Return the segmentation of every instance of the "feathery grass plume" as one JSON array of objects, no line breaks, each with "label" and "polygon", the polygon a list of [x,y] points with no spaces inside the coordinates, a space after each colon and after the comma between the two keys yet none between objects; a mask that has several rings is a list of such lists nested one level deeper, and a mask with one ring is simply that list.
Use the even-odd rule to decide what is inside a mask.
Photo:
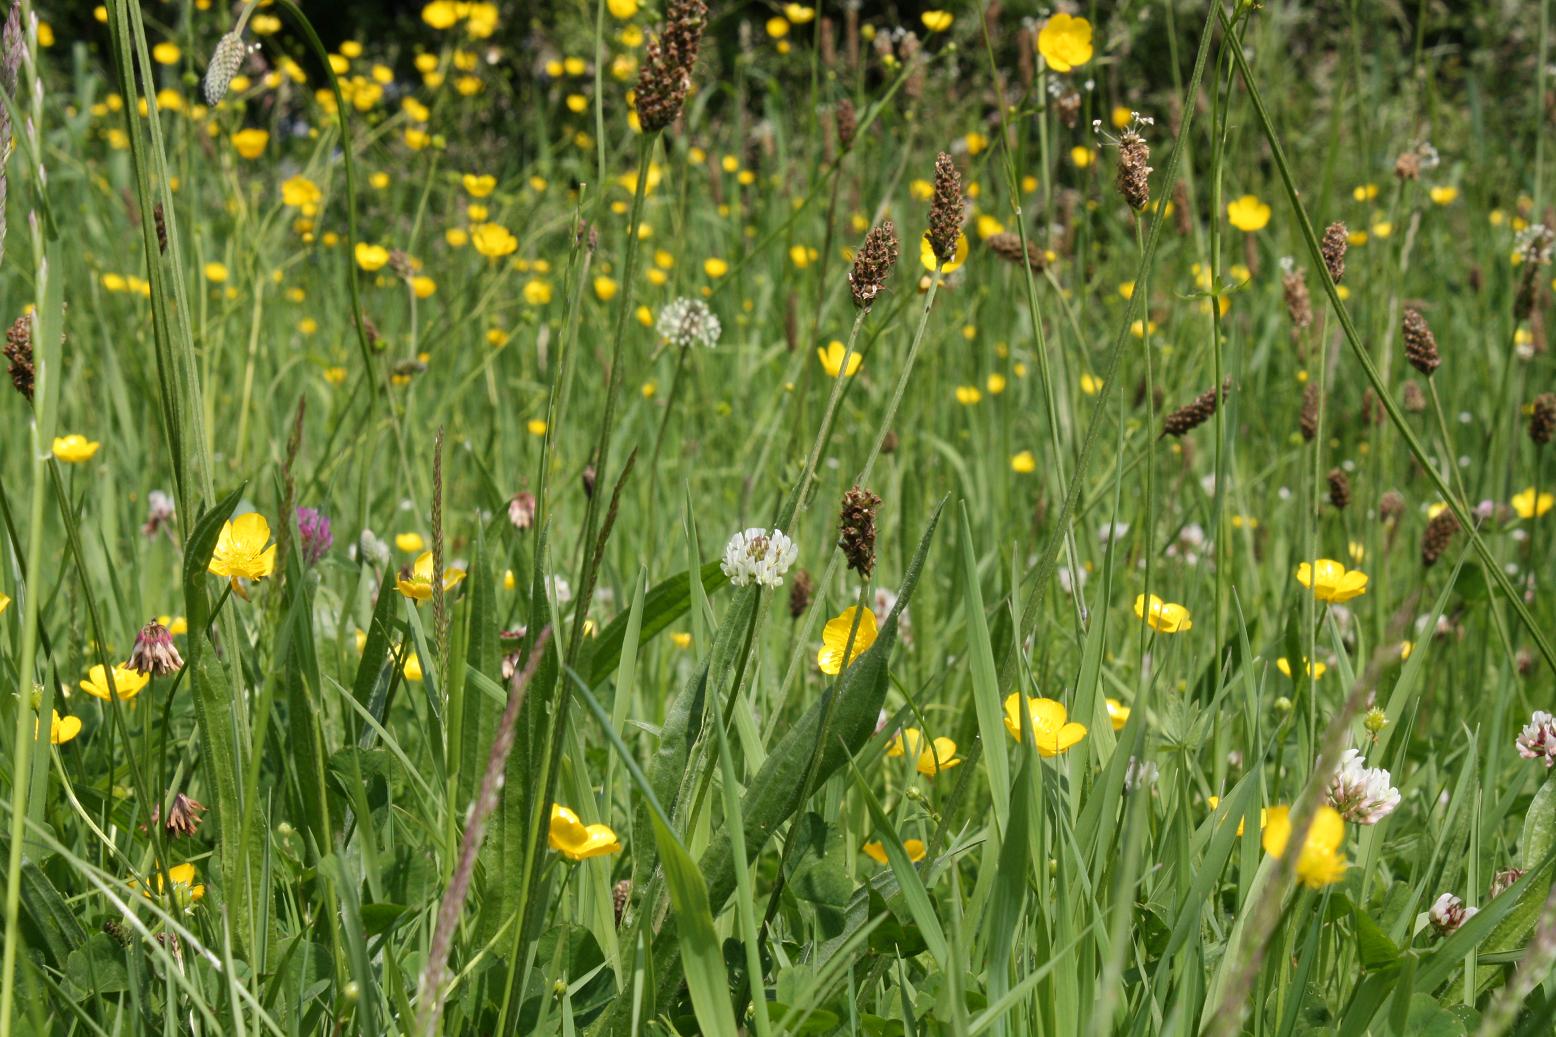
[{"label": "feathery grass plume", "polygon": [[1304,387],[1302,403],[1299,419],[1299,429],[1304,440],[1310,442],[1315,438],[1318,428],[1319,402],[1319,389],[1315,382],[1309,381]]},{"label": "feathery grass plume", "polygon": [[898,239],[893,222],[889,218],[869,231],[854,259],[848,278],[856,308],[869,310],[892,273],[898,258]]},{"label": "feathery grass plume", "polygon": [[937,260],[943,265],[954,257],[963,217],[962,189],[960,175],[948,153],[940,152],[936,158],[932,201],[929,217],[929,227],[925,235]]},{"label": "feathery grass plume", "polygon": [[679,116],[691,82],[691,72],[696,61],[702,34],[707,22],[707,7],[703,0],[669,0],[665,13],[665,22],[656,38],[650,40],[645,49],[643,63],[636,85],[636,108],[643,133],[653,133],[665,129]]},{"label": "feathery grass plume", "polygon": [[1421,546],[1421,559],[1423,566],[1428,567],[1435,565],[1447,548],[1460,527],[1458,520],[1451,511],[1445,508],[1429,521],[1423,535]]},{"label": "feathery grass plume", "polygon": [[875,563],[875,549],[876,533],[875,512],[882,499],[870,490],[855,486],[845,492],[841,502],[839,545],[849,568],[868,578]]},{"label": "feathery grass plume", "polygon": [[1322,238],[1320,251],[1327,271],[1332,281],[1337,284],[1343,279],[1346,253],[1349,243],[1349,234],[1346,224],[1342,221],[1335,221],[1327,227]]},{"label": "feathery grass plume", "polygon": [[1351,500],[1351,490],[1350,483],[1347,473],[1338,466],[1330,470],[1327,475],[1330,502],[1336,509],[1343,510],[1348,507]]},{"label": "feathery grass plume", "polygon": [[1522,272],[1515,300],[1514,315],[1520,321],[1528,320],[1534,312],[1540,289],[1541,282],[1540,269],[1551,260],[1553,244],[1556,244],[1556,232],[1539,223],[1530,226],[1520,233],[1517,243],[1517,250],[1520,257]]},{"label": "feathery grass plume", "polygon": [[1296,264],[1292,257],[1287,256],[1280,260],[1284,302],[1291,325],[1294,338],[1300,338],[1300,333],[1311,326],[1313,317],[1310,294],[1306,285],[1304,272]]},{"label": "feathery grass plume", "polygon": [[35,380],[35,369],[31,338],[31,318],[29,314],[23,314],[14,321],[7,330],[3,352],[8,364],[8,373],[14,388],[30,403],[33,399]]},{"label": "feathery grass plume", "polygon": [[1401,392],[1401,406],[1405,411],[1413,413],[1420,413],[1426,410],[1427,404],[1425,393],[1417,382],[1413,380],[1404,383]]},{"label": "feathery grass plume", "polygon": [[1034,242],[1029,240],[1023,250],[1019,234],[1012,232],[1000,232],[987,238],[984,243],[996,256],[1013,264],[1025,263],[1033,273],[1041,273],[1047,265],[1045,252]]},{"label": "feathery grass plume", "polygon": [[857,116],[852,100],[843,97],[835,106],[835,114],[837,137],[843,153],[847,152],[852,148],[857,130]]},{"label": "feathery grass plume", "polygon": [[788,602],[788,607],[791,618],[796,619],[800,618],[810,605],[814,590],[814,584],[813,579],[807,570],[801,569],[795,575],[792,581]]},{"label": "feathery grass plume", "polygon": [[1213,416],[1218,406],[1218,397],[1223,400],[1229,392],[1231,378],[1226,378],[1218,391],[1213,388],[1197,396],[1194,401],[1167,414],[1163,422],[1163,430],[1160,438],[1170,435],[1180,437],[1202,424]]},{"label": "feathery grass plume", "polygon": [[1403,339],[1405,355],[1409,363],[1424,375],[1430,377],[1441,362],[1435,338],[1424,317],[1415,308],[1406,308],[1403,318]]},{"label": "feathery grass plume", "polygon": [[222,101],[248,53],[248,46],[243,42],[240,31],[234,30],[221,37],[210,59],[203,81],[203,93],[208,105],[214,107]]},{"label": "feathery grass plume", "polygon": [[1556,393],[1547,392],[1539,395],[1533,400],[1528,430],[1529,437],[1535,445],[1547,445],[1556,433]]}]

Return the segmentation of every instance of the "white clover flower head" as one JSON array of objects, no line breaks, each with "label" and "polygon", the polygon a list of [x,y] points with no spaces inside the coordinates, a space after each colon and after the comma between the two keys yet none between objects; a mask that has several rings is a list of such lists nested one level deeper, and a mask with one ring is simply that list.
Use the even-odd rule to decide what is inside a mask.
[{"label": "white clover flower head", "polygon": [[779,529],[769,532],[761,527],[753,527],[736,533],[730,539],[724,551],[721,568],[735,586],[742,587],[754,583],[771,589],[782,586],[784,576],[797,559],[798,549],[791,539]]},{"label": "white clover flower head", "polygon": [[1556,718],[1546,711],[1534,711],[1530,721],[1522,730],[1516,740],[1516,748],[1522,758],[1534,760],[1542,760],[1547,770],[1556,764]]},{"label": "white clover flower head", "polygon": [[709,349],[716,345],[720,337],[722,328],[719,320],[701,300],[682,297],[669,302],[660,312],[656,326],[659,335],[673,345],[680,347],[699,345]]},{"label": "white clover flower head", "polygon": [[1159,768],[1153,761],[1143,761],[1131,756],[1127,764],[1124,781],[1125,792],[1132,792],[1144,788],[1148,788],[1156,782],[1159,776]]},{"label": "white clover flower head", "polygon": [[1478,912],[1476,907],[1465,907],[1461,899],[1450,893],[1443,893],[1433,904],[1428,913],[1429,922],[1439,934],[1446,936],[1453,933]]},{"label": "white clover flower head", "polygon": [[1389,772],[1381,768],[1367,768],[1363,757],[1358,749],[1345,749],[1328,789],[1329,802],[1347,821],[1367,825],[1376,824],[1395,810],[1402,799],[1398,789],[1391,786]]}]

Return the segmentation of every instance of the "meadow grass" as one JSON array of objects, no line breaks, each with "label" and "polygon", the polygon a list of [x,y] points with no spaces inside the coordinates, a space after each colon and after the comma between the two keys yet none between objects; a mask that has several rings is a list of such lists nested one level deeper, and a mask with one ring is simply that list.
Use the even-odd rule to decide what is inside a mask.
[{"label": "meadow grass", "polygon": [[1145,3],[1006,10],[988,1],[941,10],[568,0],[543,8],[434,0],[382,38],[324,39],[296,1],[111,0],[71,39],[31,0],[13,4],[0,44],[5,129],[3,275],[10,389],[0,385],[0,730],[5,884],[0,1033],[1001,1034],[1544,1034],[1556,1027],[1556,816],[1552,554],[1556,385],[1544,327],[1552,295],[1547,4]]}]

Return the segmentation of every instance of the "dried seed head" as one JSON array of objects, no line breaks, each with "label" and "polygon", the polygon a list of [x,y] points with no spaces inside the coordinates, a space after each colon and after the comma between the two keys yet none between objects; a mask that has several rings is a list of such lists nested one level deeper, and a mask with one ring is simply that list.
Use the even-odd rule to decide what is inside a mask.
[{"label": "dried seed head", "polygon": [[1402,181],[1414,181],[1418,179],[1421,169],[1421,157],[1415,150],[1402,153],[1398,156],[1394,169],[1395,176]]},{"label": "dried seed head", "polygon": [[142,675],[164,676],[178,671],[183,667],[183,661],[167,628],[155,620],[144,626],[137,635],[129,660],[129,668]]},{"label": "dried seed head", "polygon": [[888,430],[882,438],[881,445],[881,453],[884,455],[894,454],[898,448],[899,442],[898,434],[893,430]]},{"label": "dried seed head", "polygon": [[203,91],[207,104],[214,107],[221,102],[248,53],[248,49],[238,32],[229,32],[220,39],[209,62],[203,82]]},{"label": "dried seed head", "polygon": [[165,254],[168,246],[168,234],[164,209],[162,202],[157,202],[153,210],[155,229],[158,242],[159,254]]},{"label": "dried seed head", "polygon": [[1306,285],[1304,272],[1288,257],[1281,260],[1283,293],[1285,303],[1294,336],[1311,326],[1313,317],[1310,294]]},{"label": "dried seed head", "polygon": [[1379,518],[1386,523],[1393,523],[1403,514],[1405,507],[1404,495],[1397,490],[1389,490],[1382,495],[1379,502]]},{"label": "dried seed head", "polygon": [[1401,392],[1401,405],[1407,412],[1418,413],[1424,412],[1428,404],[1425,395],[1419,384],[1413,380],[1404,383]]},{"label": "dried seed head", "polygon": [[788,601],[789,612],[792,619],[798,619],[808,608],[811,602],[814,590],[813,580],[808,571],[801,569],[794,576]]},{"label": "dried seed head", "polygon": [[633,885],[630,878],[624,878],[615,883],[612,890],[612,896],[615,922],[618,928],[621,924],[630,901]]},{"label": "dried seed head", "polygon": [[843,495],[840,517],[839,546],[849,567],[865,578],[870,575],[874,568],[876,535],[875,512],[882,499],[869,490],[854,486]]},{"label": "dried seed head", "polygon": [[1556,393],[1541,393],[1533,402],[1528,431],[1530,439],[1537,445],[1544,445],[1550,442],[1556,433]]},{"label": "dried seed head", "polygon": [[1517,867],[1511,867],[1507,869],[1500,870],[1494,875],[1489,892],[1489,898],[1493,899],[1512,886],[1524,875],[1524,870]]},{"label": "dried seed head", "polygon": [[1403,338],[1405,354],[1409,363],[1424,375],[1430,377],[1441,362],[1435,338],[1423,316],[1415,308],[1406,308],[1403,319]]},{"label": "dried seed head", "polygon": [[1421,551],[1422,564],[1427,568],[1435,565],[1447,548],[1460,527],[1457,519],[1451,511],[1444,509],[1429,521],[1422,538]]},{"label": "dried seed head", "polygon": [[12,323],[7,332],[3,352],[8,364],[8,374],[15,389],[30,403],[33,398],[35,382],[35,370],[31,340],[31,315],[23,314]]},{"label": "dried seed head", "polygon": [[933,198],[929,215],[929,228],[925,235],[937,260],[942,264],[949,262],[954,256],[963,216],[962,195],[960,175],[948,154],[942,152],[936,157]]},{"label": "dried seed head", "polygon": [[592,498],[595,492],[597,476],[596,469],[593,463],[585,466],[581,474],[581,484],[584,492],[587,498]]},{"label": "dried seed head", "polygon": [[1342,280],[1344,272],[1344,261],[1349,242],[1348,237],[1348,229],[1343,221],[1336,221],[1327,227],[1321,242],[1321,254],[1326,268],[1333,282],[1337,284]]},{"label": "dried seed head", "polygon": [[665,13],[665,22],[658,36],[647,44],[635,91],[636,108],[643,133],[653,133],[668,127],[679,115],[691,82],[691,71],[696,61],[702,34],[707,22],[707,8],[703,0],[669,0]]},{"label": "dried seed head", "polygon": [[835,114],[837,134],[842,151],[846,152],[850,150],[854,141],[857,130],[857,118],[855,109],[851,100],[844,98],[838,102],[835,108]]},{"label": "dried seed head", "polygon": [[[1201,394],[1191,403],[1171,412],[1164,418],[1162,435],[1182,436],[1211,418],[1217,409],[1218,401],[1218,393],[1214,388]],[[1229,391],[1230,378],[1221,385],[1219,396],[1224,399]]]},{"label": "dried seed head", "polygon": [[122,946],[127,947],[131,944],[133,938],[129,929],[115,919],[108,919],[103,922],[101,927],[103,932]]},{"label": "dried seed head", "polygon": [[1351,490],[1350,483],[1347,473],[1338,466],[1330,470],[1327,475],[1330,502],[1337,509],[1343,510],[1349,505],[1351,498]]},{"label": "dried seed head", "polygon": [[1386,411],[1379,397],[1372,388],[1368,387],[1363,394],[1360,417],[1362,425],[1381,425],[1386,418]]},{"label": "dried seed head", "polygon": [[1315,438],[1318,428],[1319,406],[1319,391],[1316,383],[1310,381],[1304,386],[1302,405],[1299,420],[1299,429],[1304,440],[1310,442]]},{"label": "dried seed head", "polygon": [[1028,241],[1024,250],[1018,233],[1002,232],[990,236],[984,243],[995,255],[1013,264],[1025,263],[1035,273],[1041,273],[1046,266],[1046,254],[1034,241]]},{"label": "dried seed head", "polygon": [[207,808],[197,801],[182,793],[177,793],[170,806],[165,826],[168,832],[176,836],[190,837],[196,833],[202,820],[201,815]]},{"label": "dried seed head", "polygon": [[1131,208],[1138,212],[1144,209],[1149,200],[1149,175],[1153,170],[1149,164],[1150,152],[1149,145],[1136,129],[1132,128],[1123,133],[1119,140],[1119,160],[1116,178],[1116,184],[1120,193]]},{"label": "dried seed head", "polygon": [[894,268],[898,258],[898,241],[894,224],[888,219],[870,230],[856,256],[848,277],[856,307],[868,310],[884,287]]}]

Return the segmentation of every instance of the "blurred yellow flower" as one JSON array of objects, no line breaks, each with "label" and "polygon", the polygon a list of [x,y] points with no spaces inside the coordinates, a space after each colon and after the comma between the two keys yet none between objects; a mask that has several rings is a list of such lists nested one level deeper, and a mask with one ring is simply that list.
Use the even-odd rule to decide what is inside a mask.
[{"label": "blurred yellow flower", "polygon": [[1051,68],[1060,73],[1069,72],[1075,67],[1088,63],[1093,58],[1092,27],[1087,19],[1060,12],[1049,18],[1038,34],[1037,49]]},{"label": "blurred yellow flower", "polygon": [[81,689],[94,697],[107,701],[116,696],[121,701],[131,701],[149,682],[150,678],[123,664],[113,665],[111,673],[112,687],[107,673],[102,664],[91,666],[88,677],[78,683]]},{"label": "blurred yellow flower", "polygon": [[941,737],[929,740],[917,728],[906,728],[894,735],[888,745],[886,755],[893,758],[914,757],[916,770],[929,778],[958,765],[963,761],[956,757],[957,745],[951,738]]},{"label": "blurred yellow flower", "polygon": [[1083,145],[1077,145],[1071,148],[1070,156],[1072,163],[1079,168],[1084,168],[1090,166],[1094,160],[1094,153],[1090,148]]},{"label": "blurred yellow flower", "polygon": [[13,600],[7,595],[3,593],[0,593],[0,614],[4,613]]},{"label": "blurred yellow flower", "polygon": [[[868,609],[861,610],[858,606],[850,606],[841,613],[827,622],[822,635],[823,644],[817,655],[818,664],[822,672],[828,675],[836,676],[849,664],[870,648],[876,641],[878,630],[874,613]],[[845,660],[844,653],[852,630],[853,634],[852,650]],[[854,629],[857,615],[857,630]]]},{"label": "blurred yellow flower", "polygon": [[722,258],[711,257],[705,260],[703,264],[704,273],[710,278],[717,279],[727,275],[730,265]]},{"label": "blurred yellow flower", "polygon": [[102,444],[97,441],[90,441],[80,434],[72,433],[65,436],[53,438],[51,451],[55,458],[64,463],[79,464],[91,460]]},{"label": "blurred yellow flower", "polygon": [[791,23],[796,25],[807,24],[815,18],[815,8],[797,3],[784,3],[783,11],[785,16]]},{"label": "blurred yellow flower", "polygon": [[607,0],[607,7],[613,17],[623,21],[633,18],[637,14],[639,7],[638,0]]},{"label": "blurred yellow flower", "polygon": [[956,386],[955,397],[958,403],[967,406],[975,405],[982,399],[982,393],[976,386],[966,385]]},{"label": "blurred yellow flower", "polygon": [[[1082,724],[1069,721],[1066,707],[1059,701],[1043,697],[1025,697],[1025,704],[1029,727],[1038,753],[1045,757],[1056,757],[1081,741],[1087,735],[1087,728]],[[1003,701],[1004,724],[1011,737],[1020,744],[1022,738],[1022,718],[1023,696],[1013,692]]]},{"label": "blurred yellow flower", "polygon": [[1348,570],[1343,563],[1330,559],[1320,559],[1315,563],[1303,562],[1298,567],[1296,578],[1301,585],[1312,590],[1317,600],[1328,603],[1344,603],[1366,592],[1368,581],[1367,575],[1359,570]]},{"label": "blurred yellow flower", "polygon": [[381,269],[389,262],[389,250],[380,245],[363,242],[357,242],[354,253],[357,264],[364,272],[375,272]]},{"label": "blurred yellow flower", "polygon": [[1122,704],[1119,700],[1112,698],[1106,698],[1105,703],[1110,725],[1115,732],[1122,730],[1127,724],[1132,712],[1132,708]]},{"label": "blurred yellow flower", "polygon": [[532,306],[540,306],[548,304],[551,300],[553,295],[550,283],[544,280],[532,279],[526,282],[522,292],[525,302]]},{"label": "blurred yellow flower", "polygon": [[[1344,838],[1345,824],[1339,812],[1327,804],[1322,804],[1318,809],[1309,827],[1302,847],[1295,863],[1296,875],[1305,886],[1316,889],[1342,880],[1348,861],[1339,850]],[[1285,853],[1291,834],[1290,807],[1273,805],[1264,812],[1262,842],[1264,850],[1272,856],[1280,857]]]},{"label": "blurred yellow flower", "polygon": [[618,283],[612,278],[602,275],[595,278],[593,284],[594,293],[600,301],[609,301],[614,298],[618,290]]},{"label": "blurred yellow flower", "polygon": [[424,678],[424,673],[416,652],[410,651],[405,655],[401,671],[406,680],[412,682],[421,682]]},{"label": "blurred yellow flower", "polygon": [[1511,505],[1521,519],[1533,519],[1545,515],[1556,501],[1551,492],[1537,492],[1533,486],[1512,496]]},{"label": "blurred yellow flower", "polygon": [[[434,555],[430,550],[419,555],[411,567],[401,570],[396,579],[396,588],[403,596],[418,602],[430,600],[433,595]],[[458,585],[467,575],[463,569],[449,567],[444,570],[442,584],[445,592]]]},{"label": "blurred yellow flower", "polygon": [[245,128],[232,135],[231,142],[238,153],[242,158],[251,160],[259,157],[267,147],[269,136],[268,131],[255,128]]},{"label": "blurred yellow flower", "polygon": [[951,12],[942,10],[929,10],[922,13],[921,22],[927,31],[933,33],[947,31],[953,22],[953,16]]},{"label": "blurred yellow flower", "polygon": [[775,39],[786,37],[790,29],[790,24],[783,16],[774,16],[765,22],[765,29],[768,36]]},{"label": "blurred yellow flower", "polygon": [[467,173],[462,175],[462,184],[467,194],[474,198],[481,199],[488,197],[496,187],[496,180],[494,176],[487,174],[475,174]]},{"label": "blurred yellow flower", "polygon": [[[954,272],[961,267],[967,258],[969,251],[969,242],[966,234],[959,231],[953,256],[944,266],[942,271],[947,274]],[[927,270],[931,272],[935,270],[937,262],[933,249],[926,234],[920,241],[920,255],[921,265]]]},{"label": "blurred yellow flower", "polygon": [[546,420],[539,418],[534,418],[527,421],[527,430],[532,436],[539,437],[546,435],[548,427]]},{"label": "blurred yellow flower", "polygon": [[[1323,676],[1327,671],[1327,665],[1321,661],[1313,663],[1304,658],[1305,668],[1315,681]],[[1281,657],[1276,660],[1277,669],[1289,679],[1292,675],[1292,668],[1287,658]]]},{"label": "blurred yellow flower", "polygon": [[[928,849],[922,840],[911,838],[903,841],[903,847],[910,861],[916,863],[924,859]],[[865,842],[860,849],[873,860],[881,864],[887,864],[889,860],[883,843],[878,841]]]},{"label": "blurred yellow flower", "polygon": [[1145,620],[1152,629],[1165,634],[1185,633],[1193,627],[1190,611],[1181,604],[1166,602],[1156,594],[1150,595],[1149,610],[1147,615],[1146,598],[1143,594],[1137,596],[1134,605],[1134,610],[1137,617]]},{"label": "blurred yellow flower", "polygon": [[1104,386],[1104,380],[1092,373],[1082,373],[1080,380],[1080,387],[1083,393],[1088,396],[1096,396],[1101,392]]},{"label": "blurred yellow flower", "polygon": [[1036,469],[1036,458],[1032,451],[1024,450],[1013,455],[1010,461],[1010,466],[1013,472],[1020,474],[1032,474]]},{"label": "blurred yellow flower", "polygon": [[849,354],[844,343],[838,340],[831,340],[825,348],[818,348],[817,353],[824,370],[832,378],[837,378],[843,366],[843,357],[848,354],[846,377],[854,377],[862,363],[862,356],[857,350]]},{"label": "blurred yellow flower", "polygon": [[1432,202],[1438,205],[1447,206],[1458,198],[1458,188],[1450,185],[1441,185],[1430,188],[1429,195]]},{"label": "blurred yellow flower", "polygon": [[224,283],[229,279],[230,271],[224,263],[213,261],[205,264],[203,268],[203,274],[206,280],[214,284]]},{"label": "blurred yellow flower", "polygon": [[303,209],[317,205],[323,196],[320,188],[310,179],[301,175],[295,175],[282,182],[281,187],[283,204],[289,207]]},{"label": "blurred yellow flower", "polygon": [[425,541],[419,533],[412,531],[397,534],[394,538],[394,542],[397,549],[405,553],[419,553],[425,548]]},{"label": "blurred yellow flower", "polygon": [[498,258],[509,255],[517,250],[518,243],[516,237],[504,226],[494,223],[482,223],[470,228],[471,241],[477,252],[488,258]]},{"label": "blurred yellow flower", "polygon": [[[75,738],[82,729],[82,722],[78,716],[68,715],[62,718],[56,709],[51,712],[50,744],[55,745],[65,744]],[[35,718],[34,735],[38,733],[39,721]]]},{"label": "blurred yellow flower", "polygon": [[1268,224],[1271,214],[1271,207],[1250,194],[1246,194],[1227,204],[1228,221],[1237,229],[1251,233],[1261,230]]},{"label": "blurred yellow flower", "polygon": [[552,803],[548,840],[550,847],[574,862],[605,855],[620,852],[622,847],[612,829],[603,824],[584,825],[574,811],[562,805]]}]

